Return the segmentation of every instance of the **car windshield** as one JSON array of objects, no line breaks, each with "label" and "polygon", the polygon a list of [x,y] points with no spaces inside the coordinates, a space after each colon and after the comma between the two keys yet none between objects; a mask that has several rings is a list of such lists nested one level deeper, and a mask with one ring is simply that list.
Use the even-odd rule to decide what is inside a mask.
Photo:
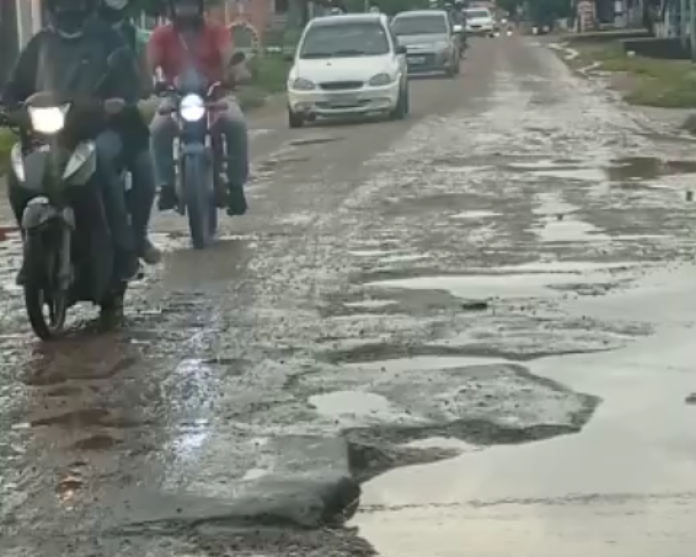
[{"label": "car windshield", "polygon": [[468,10],[465,12],[467,18],[472,19],[485,19],[491,17],[489,10]]},{"label": "car windshield", "polygon": [[398,17],[393,20],[392,27],[394,34],[398,36],[411,35],[436,34],[448,34],[448,29],[445,17],[438,15],[427,15],[425,16],[406,16]]},{"label": "car windshield", "polygon": [[385,29],[380,24],[364,23],[347,23],[331,25],[318,25],[310,28],[304,38],[299,54],[300,59],[315,58],[334,58],[360,56],[376,56],[388,54],[390,50],[390,46]]}]

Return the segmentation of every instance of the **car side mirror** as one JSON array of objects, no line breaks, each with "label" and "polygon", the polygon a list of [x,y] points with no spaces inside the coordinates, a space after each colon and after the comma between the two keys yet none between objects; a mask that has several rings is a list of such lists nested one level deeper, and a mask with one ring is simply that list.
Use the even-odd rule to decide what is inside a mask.
[{"label": "car side mirror", "polygon": [[400,55],[404,55],[407,54],[407,50],[406,46],[400,45],[396,47],[396,53]]}]

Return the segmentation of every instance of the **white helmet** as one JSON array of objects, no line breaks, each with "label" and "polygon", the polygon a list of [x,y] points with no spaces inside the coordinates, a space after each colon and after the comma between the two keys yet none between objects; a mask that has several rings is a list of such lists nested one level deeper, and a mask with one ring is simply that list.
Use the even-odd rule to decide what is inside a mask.
[{"label": "white helmet", "polygon": [[370,13],[380,13],[380,11],[379,7],[375,6],[371,6],[369,10]]}]

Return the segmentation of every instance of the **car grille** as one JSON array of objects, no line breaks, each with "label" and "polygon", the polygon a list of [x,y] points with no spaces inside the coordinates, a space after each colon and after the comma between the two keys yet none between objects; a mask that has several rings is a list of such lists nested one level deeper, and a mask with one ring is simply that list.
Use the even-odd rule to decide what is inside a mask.
[{"label": "car grille", "polygon": [[335,81],[331,82],[326,82],[320,83],[320,87],[325,90],[335,91],[342,90],[348,90],[359,89],[363,87],[363,82],[357,81]]}]

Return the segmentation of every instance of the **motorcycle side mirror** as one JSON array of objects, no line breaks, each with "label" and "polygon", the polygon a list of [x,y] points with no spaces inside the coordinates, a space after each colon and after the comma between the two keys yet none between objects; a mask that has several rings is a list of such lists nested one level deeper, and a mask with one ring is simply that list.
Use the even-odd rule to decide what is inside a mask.
[{"label": "motorcycle side mirror", "polygon": [[244,52],[238,51],[232,55],[232,56],[230,61],[231,65],[237,65],[245,61],[247,57],[246,56]]}]

